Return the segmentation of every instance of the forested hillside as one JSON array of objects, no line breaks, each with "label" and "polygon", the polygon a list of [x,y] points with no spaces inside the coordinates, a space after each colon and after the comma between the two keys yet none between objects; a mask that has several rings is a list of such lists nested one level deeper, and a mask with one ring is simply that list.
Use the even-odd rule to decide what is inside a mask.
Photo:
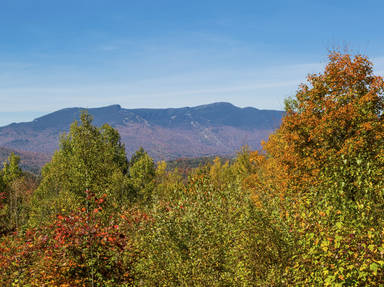
[{"label": "forested hillside", "polygon": [[25,171],[27,171],[35,174],[39,174],[42,166],[46,164],[50,159],[50,156],[39,153],[13,150],[8,148],[0,147],[0,162],[3,162],[13,153],[20,157],[20,167]]},{"label": "forested hillside", "polygon": [[[182,157],[203,157],[215,155],[233,157],[242,145],[248,145],[254,149],[259,149],[261,140],[264,140],[280,125],[283,111],[263,110],[249,107],[245,108],[240,108],[228,103],[214,103],[212,104],[193,107],[158,109],[125,109],[118,105],[87,109],[94,119],[94,125],[99,127],[106,123],[118,130],[122,141],[126,146],[126,152],[130,156],[142,146],[155,160],[172,160]],[[58,147],[60,133],[68,132],[70,123],[79,118],[83,108],[67,108],[49,114],[36,119],[31,122],[16,123],[0,128],[0,145],[8,148],[52,155]]]},{"label": "forested hillside", "polygon": [[12,154],[4,165],[0,178],[0,286],[384,286],[384,280],[384,86],[383,78],[374,75],[368,58],[333,52],[323,73],[308,75],[307,82],[300,86],[295,96],[286,101],[286,111],[281,125],[263,145],[263,151],[252,151],[244,147],[233,161],[214,159],[187,171],[168,167],[165,162],[155,163],[144,149],[139,149],[127,160],[126,149],[117,130],[107,124],[97,127],[88,113],[82,113],[80,121],[72,123],[68,132],[61,137],[59,148],[43,169],[40,181],[24,175],[19,166],[19,158]]}]

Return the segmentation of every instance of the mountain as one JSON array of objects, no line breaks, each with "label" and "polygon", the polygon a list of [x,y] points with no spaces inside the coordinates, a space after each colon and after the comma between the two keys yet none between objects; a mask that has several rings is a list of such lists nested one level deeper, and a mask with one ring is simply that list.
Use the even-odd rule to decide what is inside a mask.
[{"label": "mountain", "polygon": [[42,166],[50,160],[50,156],[34,152],[23,151],[19,151],[13,150],[8,148],[0,147],[0,167],[2,167],[3,162],[6,161],[9,156],[12,152],[19,156],[20,158],[20,165],[23,170],[31,172],[35,174],[39,173]]},{"label": "mountain", "polygon": [[[169,160],[181,157],[198,157],[215,155],[230,156],[235,154],[244,144],[253,149],[259,148],[261,140],[266,139],[271,132],[279,126],[283,115],[283,111],[265,110],[260,110],[252,107],[240,108],[228,103],[221,102],[193,107],[158,109],[126,109],[118,105],[86,109],[94,118],[94,124],[98,126],[107,123],[118,130],[129,154],[131,154],[142,145],[155,159]],[[36,119],[31,122],[15,123],[0,128],[0,146],[20,150],[42,153],[50,155],[58,148],[58,140],[61,133],[68,131],[71,123],[78,118],[83,108],[67,108],[46,115]]]}]

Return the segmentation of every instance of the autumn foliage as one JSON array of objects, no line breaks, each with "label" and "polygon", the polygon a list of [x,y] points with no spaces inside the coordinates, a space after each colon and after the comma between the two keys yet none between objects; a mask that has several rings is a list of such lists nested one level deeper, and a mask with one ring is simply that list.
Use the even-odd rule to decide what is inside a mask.
[{"label": "autumn foliage", "polygon": [[329,56],[329,62],[322,73],[309,75],[306,83],[300,86],[295,96],[286,102],[286,113],[281,125],[263,146],[262,151],[249,151],[245,146],[231,162],[218,158],[194,168],[170,169],[165,162],[155,163],[143,149],[138,150],[128,161],[118,133],[108,125],[98,128],[93,126],[91,116],[83,112],[80,123],[75,122],[67,135],[62,136],[60,149],[43,171],[41,180],[20,171],[17,157],[11,156],[0,174],[0,286],[383,286],[384,282],[384,80],[373,74],[373,64],[365,57],[332,52]]},{"label": "autumn foliage", "polygon": [[1,281],[2,285],[11,285],[13,281],[22,285],[27,283],[36,286],[82,286],[87,285],[98,286],[128,284],[132,283],[132,265],[135,258],[135,251],[132,245],[132,241],[123,230],[129,229],[131,224],[125,215],[118,218],[106,217],[104,207],[107,195],[98,198],[88,190],[86,196],[88,203],[88,207],[66,214],[57,214],[50,225],[26,230],[24,234],[15,234],[2,241],[0,247],[0,269],[2,274]]},{"label": "autumn foliage", "polygon": [[308,76],[308,83],[301,85],[295,97],[286,101],[286,114],[279,129],[274,133],[264,145],[264,153],[252,152],[249,160],[259,167],[258,171],[248,176],[243,183],[254,191],[255,204],[264,208],[274,203],[280,215],[290,227],[292,234],[296,237],[295,244],[298,251],[293,257],[292,265],[287,268],[287,279],[294,285],[323,285],[358,286],[362,284],[379,285],[383,282],[384,252],[383,204],[384,140],[384,82],[381,77],[373,75],[372,63],[365,57],[358,55],[354,57],[336,52],[329,55],[329,62],[323,73]]}]

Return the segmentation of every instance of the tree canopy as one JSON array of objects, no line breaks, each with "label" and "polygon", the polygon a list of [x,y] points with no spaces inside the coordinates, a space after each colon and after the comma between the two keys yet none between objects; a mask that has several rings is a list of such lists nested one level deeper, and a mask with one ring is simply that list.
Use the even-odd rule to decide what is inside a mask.
[{"label": "tree canopy", "polygon": [[384,83],[382,78],[374,75],[372,65],[365,56],[332,53],[323,73],[310,75],[306,84],[301,85],[295,96],[286,102],[286,114],[279,129],[264,144],[264,151],[251,151],[244,147],[233,162],[218,158],[192,169],[170,170],[164,162],[156,163],[141,147],[128,162],[117,131],[107,125],[95,127],[89,114],[83,113],[80,121],[72,124],[68,133],[61,137],[59,149],[44,169],[37,189],[20,170],[17,157],[12,154],[0,175],[0,285],[9,286],[194,286],[384,286],[384,125]]},{"label": "tree canopy", "polygon": [[116,130],[106,124],[99,128],[92,125],[92,118],[87,112],[83,112],[80,117],[80,122],[75,121],[71,126],[68,134],[62,134],[60,141],[60,148],[53,156],[51,161],[42,169],[42,181],[34,195],[34,215],[37,216],[48,213],[54,210],[71,209],[75,206],[81,205],[84,200],[86,190],[90,190],[98,195],[106,193],[116,200],[122,197],[120,185],[124,183],[124,178],[127,173],[128,165],[124,146],[120,140],[120,136]]},{"label": "tree canopy", "polygon": [[[345,179],[344,189],[352,199],[359,192],[355,189],[363,184],[378,183],[383,176],[384,166],[384,82],[382,78],[373,74],[372,64],[366,57],[359,55],[354,56],[332,52],[329,57],[329,61],[323,73],[308,75],[308,83],[300,85],[295,97],[286,101],[286,114],[279,129],[272,135],[264,147],[268,154],[276,160],[278,164],[287,175],[290,186],[302,191],[314,184],[322,173],[337,173]],[[374,170],[376,174],[369,174],[369,180],[361,178],[364,173],[358,171],[358,166],[362,169],[367,168]],[[339,169],[343,165],[343,172]]]}]

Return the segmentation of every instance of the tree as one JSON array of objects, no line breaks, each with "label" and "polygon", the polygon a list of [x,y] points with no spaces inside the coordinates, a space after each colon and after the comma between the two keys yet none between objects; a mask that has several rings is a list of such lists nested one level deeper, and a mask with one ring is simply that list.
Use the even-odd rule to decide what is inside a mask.
[{"label": "tree", "polygon": [[0,232],[6,232],[18,227],[19,217],[22,207],[22,202],[24,197],[24,193],[17,188],[17,182],[22,180],[23,173],[20,167],[19,168],[20,157],[12,153],[4,163],[0,178]]},{"label": "tree", "polygon": [[2,174],[3,172],[3,180],[5,184],[9,184],[16,179],[21,177],[22,175],[22,171],[19,165],[20,161],[20,157],[16,155],[12,152],[8,158],[6,162],[4,162],[3,167]]},{"label": "tree", "polygon": [[161,161],[157,163],[156,172],[156,177],[155,188],[152,194],[152,202],[167,201],[173,201],[178,199],[180,195],[179,191],[184,187],[185,180],[182,175],[177,168],[172,169],[168,170],[169,169],[165,161]]},{"label": "tree", "polygon": [[106,124],[99,128],[92,125],[92,118],[87,112],[83,112],[80,117],[80,124],[76,121],[71,125],[69,133],[61,135],[60,144],[60,148],[54,155],[50,163],[45,166],[42,171],[42,181],[34,195],[32,213],[32,217],[36,221],[40,220],[50,214],[65,210],[71,210],[77,207],[84,205],[84,190],[92,190],[97,195],[106,193],[110,196],[112,204],[117,206],[123,195],[121,185],[124,184],[128,166],[124,145],[120,141],[120,136],[116,130]]},{"label": "tree", "polygon": [[0,173],[0,210],[4,207],[5,193],[5,187],[6,187],[4,182],[2,173]]},{"label": "tree", "polygon": [[[213,182],[210,177],[211,167],[207,166],[205,170],[200,168],[198,173],[191,175],[188,184],[176,191],[179,197],[172,196],[169,200],[164,199],[153,203],[153,208],[150,213],[150,219],[143,228],[139,229],[136,237],[138,241],[138,249],[142,251],[135,268],[138,282],[144,286],[215,286],[281,286],[281,276],[284,269],[284,264],[289,256],[289,233],[285,230],[277,229],[277,219],[266,213],[255,208],[248,191],[244,190],[235,182],[227,181],[226,186],[222,180],[217,187],[216,174]],[[214,166],[218,167],[218,160]]]},{"label": "tree", "polygon": [[323,73],[308,75],[308,83],[300,86],[295,98],[286,101],[286,114],[279,129],[272,135],[264,146],[267,155],[252,154],[251,158],[260,168],[259,172],[248,178],[248,183],[256,187],[261,195],[258,199],[268,198],[263,195],[270,194],[267,204],[279,203],[277,211],[287,224],[294,239],[295,253],[284,277],[288,279],[288,285],[363,286],[379,286],[384,280],[383,274],[384,264],[382,260],[383,231],[384,151],[384,82],[381,77],[373,75],[372,63],[365,57],[360,55],[354,56],[334,52],[329,55],[329,62]]},{"label": "tree", "polygon": [[129,163],[129,177],[131,186],[136,198],[139,202],[146,203],[150,203],[152,199],[152,193],[155,187],[156,168],[153,159],[146,153],[142,147],[133,154]]},{"label": "tree", "polygon": [[58,213],[51,223],[26,230],[25,233],[16,233],[0,238],[0,286],[7,286],[128,286],[132,286],[133,274],[132,269],[138,253],[135,249],[130,237],[131,219],[131,214],[127,213],[123,216],[118,216],[105,218],[104,207],[107,207],[108,197],[104,196],[98,198],[90,191],[84,193],[89,206],[93,206],[92,210],[82,208],[66,214]]},{"label": "tree", "polygon": [[[353,57],[349,55],[332,52],[329,57],[329,62],[325,69],[324,73],[308,75],[308,84],[302,84],[298,90],[295,98],[286,101],[286,114],[282,121],[281,127],[272,135],[264,147],[267,152],[277,163],[282,173],[287,173],[289,188],[299,191],[305,191],[323,176],[336,175],[340,178],[341,188],[347,197],[353,199],[362,195],[358,192],[368,185],[379,186],[382,182],[384,170],[384,82],[381,77],[373,75],[372,64],[366,57],[359,55]],[[370,170],[375,172],[365,172]]]}]

